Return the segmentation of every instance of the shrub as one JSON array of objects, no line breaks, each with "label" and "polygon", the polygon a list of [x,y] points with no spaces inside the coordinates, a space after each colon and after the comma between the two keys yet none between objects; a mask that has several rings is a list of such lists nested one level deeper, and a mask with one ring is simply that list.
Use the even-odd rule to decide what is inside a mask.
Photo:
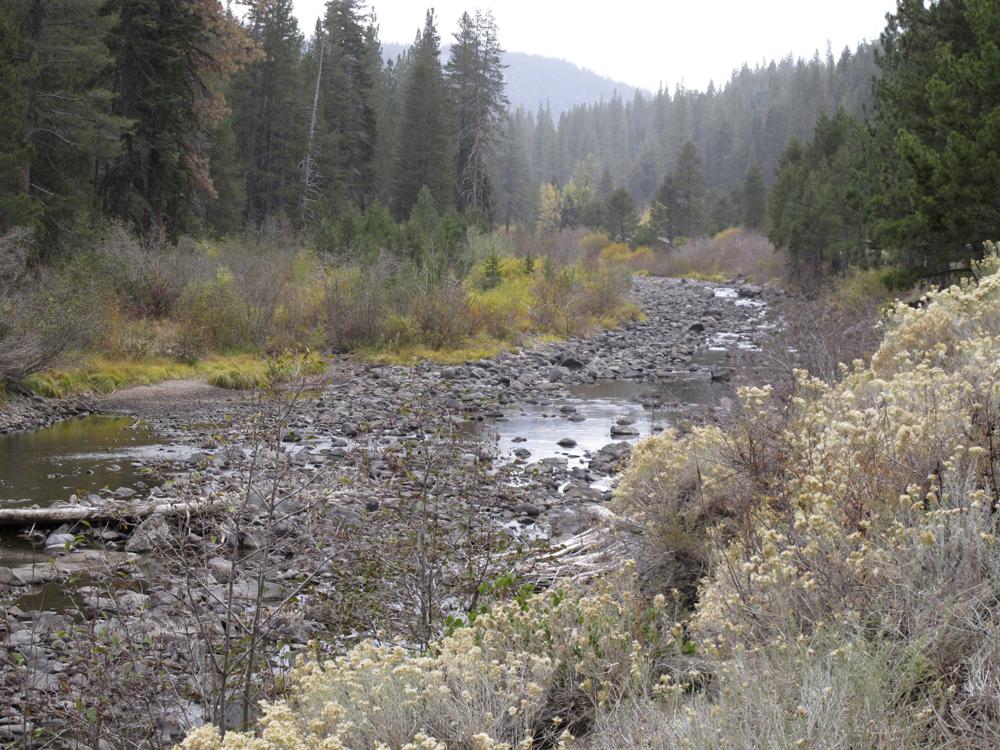
[{"label": "shrub", "polygon": [[664,252],[658,254],[654,270],[661,275],[719,280],[736,277],[742,277],[762,283],[782,276],[784,271],[784,258],[763,234],[741,229],[730,229],[720,233],[710,240],[700,239],[682,243],[678,242]]},{"label": "shrub", "polygon": [[412,308],[412,313],[420,328],[423,340],[433,349],[440,349],[460,346],[472,331],[470,309],[466,293],[458,279],[450,278],[441,283],[424,288]]},{"label": "shrub", "polygon": [[622,243],[616,243],[607,246],[599,253],[601,262],[607,264],[621,264],[635,271],[648,270],[654,266],[654,253],[650,247],[638,247],[633,250],[629,245]]},{"label": "shrub", "polygon": [[485,332],[492,337],[503,340],[515,340],[520,334],[528,332],[531,326],[530,312],[533,303],[532,284],[532,274],[510,276],[500,285],[487,291],[473,290],[469,298],[470,311],[474,321],[474,327]]},{"label": "shrub", "polygon": [[186,241],[176,246],[169,246],[153,241],[143,242],[121,224],[111,224],[104,232],[93,255],[94,267],[87,272],[107,280],[115,297],[130,317],[164,318],[172,313],[186,287],[196,278],[205,275],[204,263],[193,242]]},{"label": "shrub", "polygon": [[612,240],[606,232],[593,232],[583,236],[580,240],[580,246],[583,251],[586,258],[594,258],[601,254],[608,246],[612,244]]},{"label": "shrub", "polygon": [[395,313],[389,313],[385,319],[381,336],[382,343],[393,348],[401,348],[413,346],[419,343],[421,339],[421,331],[419,323],[412,316]]},{"label": "shrub", "polygon": [[[983,280],[930,295],[925,310],[899,305],[887,319],[888,334],[869,368],[857,366],[833,386],[800,373],[797,394],[786,404],[775,403],[767,391],[745,391],[746,415],[730,429],[708,428],[653,438],[639,450],[618,491],[619,507],[647,523],[648,555],[652,558],[682,530],[691,533],[681,538],[705,556],[708,575],[701,589],[691,627],[721,674],[756,672],[775,706],[801,700],[801,722],[776,722],[767,710],[754,713],[757,726],[769,725],[787,740],[828,747],[840,731],[839,746],[993,747],[998,742],[996,694],[988,686],[999,680],[994,595],[1000,588],[1000,547],[997,543],[998,461],[995,416],[1000,398],[994,366],[1000,354],[1000,279],[995,258],[983,267]],[[740,701],[721,700],[719,708],[752,702],[753,687],[725,680]],[[719,732],[738,731],[722,709],[700,719]],[[883,726],[887,704],[895,715],[878,736],[864,726]],[[809,682],[830,700],[805,699]],[[861,715],[844,724],[838,705]],[[775,668],[779,656],[795,656],[783,672]]]},{"label": "shrub", "polygon": [[13,230],[0,237],[0,362],[0,382],[18,390],[25,378],[57,363],[91,343],[105,326],[105,310],[100,302],[103,298],[100,288],[89,274],[81,274],[75,266],[30,270],[25,266],[30,235],[19,230]]},{"label": "shrub", "polygon": [[226,351],[249,347],[256,343],[254,339],[254,325],[251,308],[236,288],[232,272],[223,266],[218,268],[213,279],[194,283],[185,289],[178,304],[181,327],[180,340],[181,347],[195,351]]},{"label": "shrub", "polygon": [[[690,678],[681,667],[686,661],[672,628],[672,611],[662,598],[651,604],[644,603],[635,591],[620,583],[606,583],[585,596],[554,590],[541,594],[520,593],[514,602],[500,606],[444,638],[426,656],[366,642],[334,661],[310,662],[296,669],[290,700],[266,706],[260,739],[252,746],[265,750],[282,747],[322,748],[484,748],[553,746],[586,728],[597,716],[631,696],[643,694],[662,674],[690,686]],[[212,727],[194,731],[181,746],[186,750],[212,750],[252,741],[244,735],[228,735],[223,745]]]},{"label": "shrub", "polygon": [[[327,344],[336,351],[345,351],[379,344],[384,338],[383,324],[389,312],[396,272],[394,264],[383,255],[378,262],[369,267],[349,266],[332,269],[327,276],[324,300],[324,319]],[[395,303],[400,301],[397,295]]]}]

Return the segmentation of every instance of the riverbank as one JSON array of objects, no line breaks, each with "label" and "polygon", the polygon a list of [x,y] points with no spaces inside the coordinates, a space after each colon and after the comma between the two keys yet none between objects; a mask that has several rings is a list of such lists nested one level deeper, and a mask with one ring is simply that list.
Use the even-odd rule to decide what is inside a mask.
[{"label": "riverbank", "polygon": [[[100,409],[137,416],[163,432],[184,433],[195,451],[163,471],[164,484],[107,489],[82,500],[96,507],[153,501],[197,507],[194,515],[155,513],[140,522],[46,529],[39,541],[50,550],[0,575],[24,592],[17,570],[30,566],[34,582],[65,580],[70,560],[93,557],[81,582],[59,591],[60,600],[75,603],[53,614],[36,597],[30,607],[5,607],[6,639],[31,667],[14,674],[6,662],[9,709],[0,726],[68,727],[82,720],[76,704],[94,680],[124,679],[121,665],[105,664],[99,674],[77,660],[107,622],[133,645],[131,669],[161,677],[131,689],[154,703],[155,731],[167,742],[219,709],[239,713],[239,700],[212,705],[221,664],[210,656],[222,629],[266,622],[249,643],[263,655],[257,669],[272,678],[314,638],[333,650],[371,634],[416,643],[489,597],[491,582],[515,569],[528,576],[553,546],[589,528],[609,496],[608,479],[625,461],[636,437],[687,419],[714,420],[728,406],[724,385],[736,350],[754,346],[766,327],[763,289],[639,277],[632,292],[647,318],[618,329],[460,365],[388,366],[347,357],[332,359],[322,383],[314,380],[295,400],[285,397],[263,403],[252,397],[193,384],[168,384],[123,392],[99,405]],[[629,398],[603,398],[599,417],[584,388],[605,383],[680,383],[702,386],[707,397],[695,404],[677,391],[654,391],[649,407]],[[101,709],[117,733],[141,732],[126,721],[133,699]],[[46,541],[58,533],[68,536],[54,566],[43,559],[57,554]],[[554,426],[552,446],[532,441],[541,423]],[[581,448],[579,428],[604,437],[597,448]],[[252,699],[267,694],[269,682],[254,674]]]},{"label": "riverbank", "polygon": [[63,399],[47,399],[40,396],[29,396],[22,394],[4,393],[0,399],[0,435],[44,427],[62,420],[91,413],[95,407],[92,399],[87,397],[75,397]]}]

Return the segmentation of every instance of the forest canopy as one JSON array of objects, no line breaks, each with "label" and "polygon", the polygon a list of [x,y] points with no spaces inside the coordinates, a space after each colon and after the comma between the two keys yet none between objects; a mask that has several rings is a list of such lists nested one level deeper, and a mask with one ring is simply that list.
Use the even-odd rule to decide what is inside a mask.
[{"label": "forest canopy", "polygon": [[[501,34],[490,12],[464,13],[448,35],[444,20],[429,11],[411,46],[387,61],[373,10],[361,0],[330,0],[314,29],[300,29],[291,0],[254,0],[235,13],[215,0],[14,0],[0,8],[0,164],[0,229],[33,228],[40,258],[70,253],[109,220],[123,221],[145,238],[297,232],[323,250],[360,256],[378,249],[399,250],[412,239],[393,226],[408,220],[425,187],[438,214],[452,223],[456,237],[467,226],[557,230],[587,225],[660,246],[737,225],[764,227],[800,273],[805,266],[826,272],[889,263],[929,273],[970,258],[998,228],[998,8],[986,0],[900,0],[879,41],[798,61],[789,57],[754,68],[744,65],[725,84],[697,92],[678,87],[611,97],[554,115],[546,105],[533,112],[508,106]],[[622,189],[631,195],[638,220],[631,220]]]}]

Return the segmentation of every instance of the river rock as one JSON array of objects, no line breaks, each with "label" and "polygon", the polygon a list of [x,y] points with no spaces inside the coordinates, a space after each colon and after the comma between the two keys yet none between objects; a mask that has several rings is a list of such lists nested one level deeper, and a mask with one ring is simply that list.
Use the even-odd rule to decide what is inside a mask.
[{"label": "river rock", "polygon": [[512,510],[517,515],[524,516],[528,516],[533,518],[539,516],[541,512],[541,508],[536,505],[529,503],[521,503],[514,506]]},{"label": "river rock", "polygon": [[758,285],[747,284],[738,287],[737,292],[740,298],[756,298],[761,296],[764,292],[764,288]]},{"label": "river rock", "polygon": [[76,538],[73,534],[63,533],[54,533],[49,535],[46,539],[44,547],[46,552],[65,552],[73,548],[76,544]]},{"label": "river rock", "polygon": [[216,581],[223,582],[228,582],[232,577],[233,567],[231,561],[219,556],[210,559],[207,564],[208,570]]},{"label": "river rock", "polygon": [[610,433],[613,437],[620,436],[637,436],[640,434],[638,429],[632,425],[616,424],[611,427]]},{"label": "river rock", "polygon": [[133,532],[126,545],[126,551],[137,553],[152,551],[156,546],[161,546],[169,541],[171,534],[168,524],[162,515],[156,513],[146,518]]}]

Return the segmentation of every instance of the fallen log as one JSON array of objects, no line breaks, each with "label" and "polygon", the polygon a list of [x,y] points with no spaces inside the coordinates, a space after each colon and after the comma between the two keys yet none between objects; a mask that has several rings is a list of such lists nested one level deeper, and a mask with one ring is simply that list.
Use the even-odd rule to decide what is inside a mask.
[{"label": "fallen log", "polygon": [[86,506],[53,506],[45,508],[16,508],[0,509],[0,527],[56,526],[66,523],[85,521],[126,522],[141,520],[148,516],[156,514],[173,516],[200,512],[211,508],[219,504],[221,499],[214,497],[182,502],[112,503],[96,507]]}]

